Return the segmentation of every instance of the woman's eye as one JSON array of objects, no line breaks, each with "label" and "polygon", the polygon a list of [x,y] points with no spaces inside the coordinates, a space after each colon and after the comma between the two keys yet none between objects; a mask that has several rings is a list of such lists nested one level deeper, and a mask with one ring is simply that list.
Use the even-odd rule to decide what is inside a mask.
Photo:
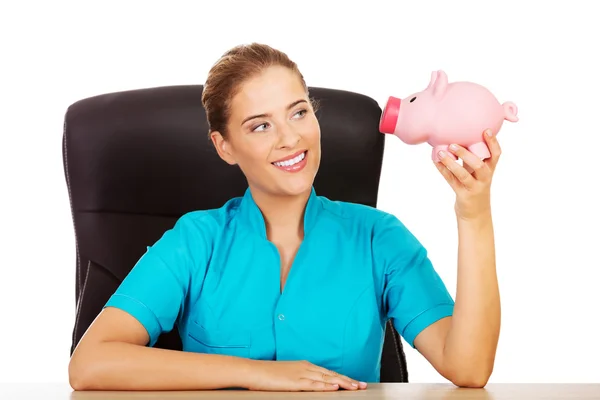
[{"label": "woman's eye", "polygon": [[[252,132],[257,132],[264,131],[269,128],[269,124],[267,123],[262,123],[264,124],[257,125],[252,128]],[[304,117],[307,112],[306,108],[301,110],[297,111],[294,115],[293,119],[298,119]]]},{"label": "woman's eye", "polygon": [[[294,116],[298,116],[300,118],[302,117],[306,114],[307,110],[302,109],[304,110],[300,110],[295,114],[294,115]],[[299,115],[300,114],[302,115]]]},{"label": "woman's eye", "polygon": [[[262,123],[264,124],[261,124],[252,129],[252,131],[262,131],[266,129],[267,129],[267,125],[269,124],[266,123]],[[258,129],[261,128],[263,129]]]}]

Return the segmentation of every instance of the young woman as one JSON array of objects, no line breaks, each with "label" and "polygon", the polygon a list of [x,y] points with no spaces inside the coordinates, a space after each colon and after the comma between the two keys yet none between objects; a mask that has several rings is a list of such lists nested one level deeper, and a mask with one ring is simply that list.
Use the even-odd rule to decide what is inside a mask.
[{"label": "young woman", "polygon": [[[244,196],[232,199],[218,209],[190,212],[179,219],[140,259],[78,344],[69,366],[70,383],[75,390],[186,390],[236,387],[257,390],[302,391],[360,390],[379,379],[379,363],[386,320],[390,318],[406,341],[418,350],[440,374],[458,386],[481,387],[486,384],[493,368],[500,326],[500,313],[490,201],[490,183],[501,151],[496,138],[481,132],[493,156],[483,162],[461,146],[448,150],[463,161],[464,168],[450,154],[442,154],[436,167],[456,193],[455,209],[459,236],[457,294],[454,302],[432,265],[423,246],[395,216],[370,207],[331,200],[317,195],[312,185],[320,163],[320,127],[304,80],[295,63],[283,53],[266,45],[255,44],[231,48],[211,69],[202,96],[210,128],[209,136],[222,160],[243,170],[249,186]],[[153,347],[159,335],[178,326],[185,351],[173,351]]]}]

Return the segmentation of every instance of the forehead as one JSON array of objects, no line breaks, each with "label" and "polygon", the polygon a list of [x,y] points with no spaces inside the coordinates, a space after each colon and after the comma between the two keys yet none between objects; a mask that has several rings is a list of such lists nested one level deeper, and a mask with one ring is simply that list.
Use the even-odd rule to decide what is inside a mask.
[{"label": "forehead", "polygon": [[246,81],[232,100],[231,104],[232,118],[244,118],[251,114],[258,114],[275,112],[286,107],[291,103],[302,98],[306,98],[306,93],[299,77],[294,72],[287,68],[275,66],[267,69],[260,75],[252,78]]}]

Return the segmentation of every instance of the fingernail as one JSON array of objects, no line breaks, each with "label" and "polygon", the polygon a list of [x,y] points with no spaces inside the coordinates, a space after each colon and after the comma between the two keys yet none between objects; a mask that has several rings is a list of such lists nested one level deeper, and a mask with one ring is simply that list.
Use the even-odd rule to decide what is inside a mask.
[{"label": "fingernail", "polygon": [[452,144],[449,146],[451,150],[457,150],[458,148],[459,147],[455,144]]},{"label": "fingernail", "polygon": [[352,386],[357,387],[358,387],[358,384],[354,383],[352,383]]},{"label": "fingernail", "polygon": [[487,128],[486,133],[490,138],[493,134],[491,129],[488,129]]},{"label": "fingernail", "polygon": [[438,154],[439,157],[442,158],[445,156],[445,152],[443,151],[439,151]]},{"label": "fingernail", "polygon": [[360,385],[364,387],[368,386],[367,385],[367,383],[365,382],[360,382]]}]

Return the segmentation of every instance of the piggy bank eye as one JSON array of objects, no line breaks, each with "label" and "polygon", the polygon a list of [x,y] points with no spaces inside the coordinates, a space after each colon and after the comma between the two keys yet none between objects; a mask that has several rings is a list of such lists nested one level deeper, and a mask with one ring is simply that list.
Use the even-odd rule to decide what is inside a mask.
[{"label": "piggy bank eye", "polygon": [[416,97],[413,97],[410,101],[411,103],[416,100]]}]

